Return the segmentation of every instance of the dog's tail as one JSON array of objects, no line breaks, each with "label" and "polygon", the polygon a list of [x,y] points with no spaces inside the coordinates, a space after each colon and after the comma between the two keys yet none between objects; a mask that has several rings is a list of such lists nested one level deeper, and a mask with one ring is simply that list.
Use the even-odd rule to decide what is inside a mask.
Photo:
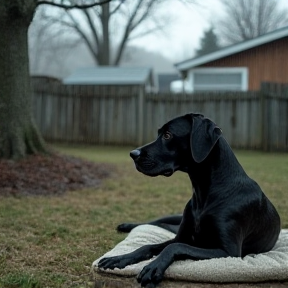
[{"label": "dog's tail", "polygon": [[150,222],[142,223],[123,223],[117,226],[116,230],[119,232],[129,233],[131,230],[140,225],[147,224],[148,224],[160,227],[176,234],[178,232],[183,216],[182,214],[176,214],[174,215],[169,215],[155,220]]},{"label": "dog's tail", "polygon": [[117,231],[120,232],[124,233],[128,233],[134,228],[142,224],[130,223],[123,223],[119,225],[116,228]]}]

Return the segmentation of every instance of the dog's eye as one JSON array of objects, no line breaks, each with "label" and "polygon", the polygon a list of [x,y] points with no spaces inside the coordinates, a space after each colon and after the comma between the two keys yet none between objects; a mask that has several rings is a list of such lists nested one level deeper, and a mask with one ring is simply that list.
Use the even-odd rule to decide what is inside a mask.
[{"label": "dog's eye", "polygon": [[166,132],[163,134],[163,138],[166,140],[169,140],[171,137],[172,136],[170,132]]}]

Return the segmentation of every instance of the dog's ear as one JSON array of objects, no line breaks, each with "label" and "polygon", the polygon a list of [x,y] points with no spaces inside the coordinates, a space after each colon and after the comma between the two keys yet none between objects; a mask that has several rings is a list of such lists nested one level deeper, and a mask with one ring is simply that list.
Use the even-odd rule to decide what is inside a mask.
[{"label": "dog's ear", "polygon": [[200,163],[205,160],[219,139],[222,135],[221,129],[213,122],[209,119],[205,118],[201,115],[193,116],[193,121],[192,130],[190,136],[190,144],[191,148],[192,156],[195,162]]}]

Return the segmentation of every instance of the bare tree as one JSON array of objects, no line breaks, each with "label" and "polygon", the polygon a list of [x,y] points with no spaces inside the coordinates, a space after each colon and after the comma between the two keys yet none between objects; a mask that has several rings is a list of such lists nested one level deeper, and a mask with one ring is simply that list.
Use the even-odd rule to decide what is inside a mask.
[{"label": "bare tree", "polygon": [[280,9],[278,0],[221,0],[226,15],[217,24],[218,34],[227,45],[254,38],[274,30],[288,25],[288,10]]},{"label": "bare tree", "polygon": [[[154,30],[160,26],[157,21],[156,8],[165,0],[133,0],[131,6],[125,5],[129,0],[35,0],[1,0],[0,5],[0,117],[0,158],[7,158],[16,159],[39,152],[46,152],[46,146],[33,120],[32,111],[32,102],[29,71],[28,43],[28,29],[34,17],[36,11],[40,5],[52,6],[64,9],[67,18],[60,20],[77,31],[86,42],[99,64],[110,63],[110,38],[112,34],[110,24],[111,17],[117,13],[121,15],[119,22],[114,24],[115,35],[120,35],[117,52],[113,63],[117,64],[120,60],[127,41],[132,37],[136,37],[150,32],[136,29],[149,18],[155,18],[153,22],[156,26],[150,26],[150,30]],[[87,34],[85,30],[80,29],[80,25],[77,20],[82,13],[92,28]],[[117,31],[119,27],[124,27],[123,32]],[[78,13],[70,13],[76,9]],[[188,2],[194,0],[181,0]],[[91,41],[90,34],[94,36]],[[93,8],[98,6],[98,10]],[[129,20],[124,22],[124,18]],[[97,21],[97,25],[92,24]]]},{"label": "bare tree", "polygon": [[44,4],[42,8],[37,9],[32,23],[29,28],[28,35],[29,50],[30,70],[30,75],[41,75],[45,70],[45,75],[52,75],[57,77],[61,77],[66,74],[67,67],[63,64],[65,59],[77,48],[80,43],[80,39],[72,34],[62,32],[60,27],[55,25],[55,23],[52,19],[48,20],[44,20],[45,16],[44,11],[48,9]]},{"label": "bare tree", "polygon": [[[19,1],[3,0],[0,3],[0,68],[0,158],[6,158],[17,159],[25,156],[29,154],[46,151],[45,144],[33,120],[32,113],[32,101],[30,83],[28,49],[27,40],[28,28],[34,16],[35,11],[39,5],[45,4],[57,6],[67,9],[82,8],[81,5],[73,4],[65,4],[62,0],[57,1],[17,0]],[[112,0],[92,0],[89,4],[85,4],[83,8],[92,7],[110,2]]]},{"label": "bare tree", "polygon": [[46,18],[49,22],[52,19],[55,25],[61,25],[64,30],[63,35],[68,28],[73,31],[86,45],[97,65],[119,65],[125,48],[130,40],[134,39],[156,31],[162,29],[168,25],[167,16],[161,15],[161,6],[166,0],[116,0],[103,5],[88,9],[74,10],[60,10],[58,15],[47,13]]}]

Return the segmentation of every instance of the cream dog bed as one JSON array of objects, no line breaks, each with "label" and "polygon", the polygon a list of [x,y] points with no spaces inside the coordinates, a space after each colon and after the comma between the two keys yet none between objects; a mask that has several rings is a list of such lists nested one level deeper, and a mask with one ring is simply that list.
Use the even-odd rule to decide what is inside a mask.
[{"label": "cream dog bed", "polygon": [[[279,281],[288,280],[288,230],[283,229],[275,246],[272,250],[266,253],[255,255],[249,255],[242,259],[232,257],[206,260],[196,261],[191,260],[179,261],[174,262],[165,272],[165,277],[170,279],[191,281],[198,282],[248,282]],[[110,251],[98,259],[94,261],[92,266],[95,272],[99,270],[119,275],[128,276],[136,276],[152,259],[128,266],[123,269],[103,270],[97,267],[97,264],[102,257],[114,256],[129,253],[142,246],[148,244],[164,242],[174,237],[174,234],[164,229],[150,225],[142,225],[133,229],[123,241],[118,244]]]}]

